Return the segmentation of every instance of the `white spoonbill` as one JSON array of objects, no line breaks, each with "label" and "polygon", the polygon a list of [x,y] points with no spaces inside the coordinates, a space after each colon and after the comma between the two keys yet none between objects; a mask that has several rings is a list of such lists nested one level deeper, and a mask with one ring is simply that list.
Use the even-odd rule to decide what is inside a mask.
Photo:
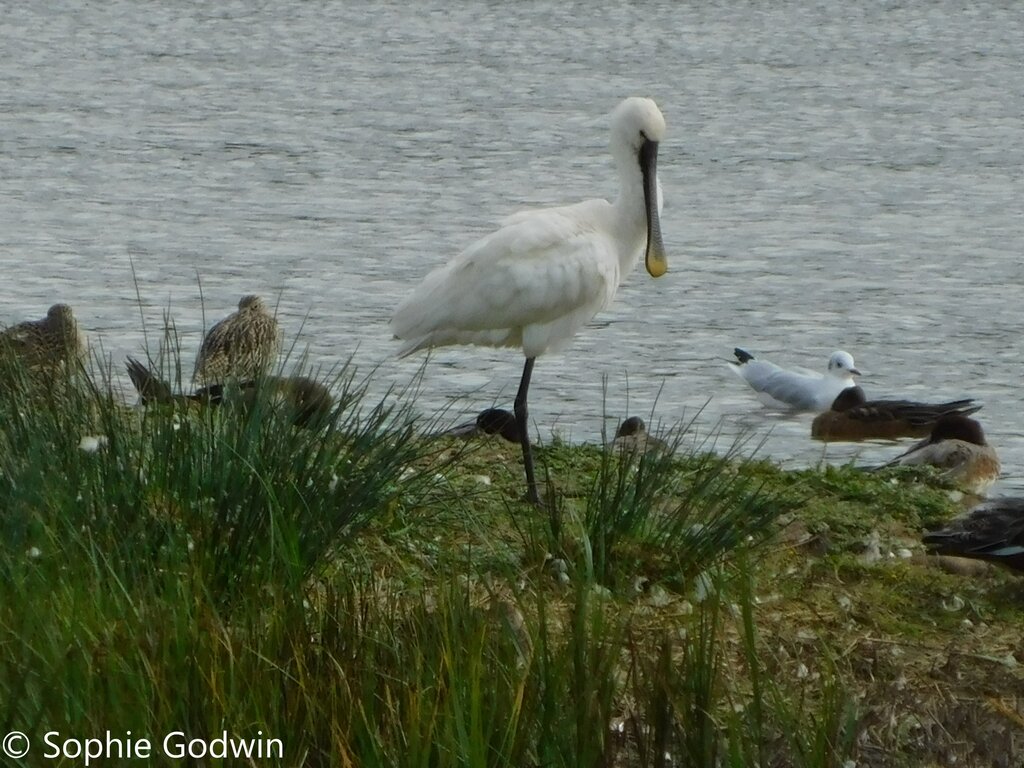
[{"label": "white spoonbill", "polygon": [[414,292],[397,307],[390,326],[395,337],[405,342],[399,354],[404,356],[421,349],[457,344],[521,348],[526,359],[514,406],[524,461],[529,501],[540,503],[529,441],[527,395],[535,359],[543,353],[563,347],[585,323],[611,304],[622,276],[632,270],[643,251],[648,272],[658,278],[667,271],[667,258],[660,231],[656,165],[658,143],[665,133],[665,121],[654,100],[634,97],[624,100],[612,114],[610,146],[620,181],[619,195],[613,204],[597,198],[568,206],[516,213],[503,221],[499,229],[477,241],[446,264],[430,272]]},{"label": "white spoonbill", "polygon": [[744,349],[736,347],[734,353],[739,362],[728,364],[731,370],[748,383],[765,405],[774,408],[821,413],[829,410],[839,393],[845,389],[857,385],[853,377],[860,374],[851,355],[844,351],[835,351],[830,358],[825,375],[807,370],[786,370],[773,363],[756,358]]}]

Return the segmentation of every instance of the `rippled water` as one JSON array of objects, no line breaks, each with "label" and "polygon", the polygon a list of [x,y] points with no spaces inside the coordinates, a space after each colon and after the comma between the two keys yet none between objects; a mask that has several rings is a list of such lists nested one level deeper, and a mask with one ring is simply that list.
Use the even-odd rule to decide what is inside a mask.
[{"label": "rippled water", "polygon": [[[697,3],[427,2],[414,4],[67,2],[11,5],[0,22],[0,271],[0,324],[42,315],[54,300],[71,302],[93,343],[117,360],[143,350],[143,323],[155,342],[168,306],[182,338],[188,368],[203,331],[200,280],[209,323],[233,309],[240,295],[254,291],[278,302],[283,325],[316,362],[330,367],[349,357],[375,372],[376,387],[408,383],[423,361],[395,361],[386,325],[393,307],[423,276],[514,210],[616,193],[607,149],[607,113],[627,94],[656,97],[670,125],[658,159],[666,200],[662,223],[672,271],[656,282],[640,270],[627,278],[614,307],[597,318],[566,352],[538,361],[530,407],[542,437],[556,431],[574,440],[599,440],[603,415],[650,414],[672,423],[706,405],[696,423],[702,432],[768,434],[762,453],[792,466],[847,460],[876,461],[900,450],[893,445],[823,446],[808,439],[810,417],[780,417],[765,410],[723,364],[737,343],[776,362],[821,368],[834,348],[854,353],[869,395],[926,399],[974,396],[986,403],[980,416],[1005,465],[1000,490],[1024,490],[1024,416],[1020,409],[1024,220],[1024,13],[1016,3],[880,2]],[[453,347],[435,353],[426,369],[420,406],[471,411],[512,400],[522,361],[516,351]]]}]

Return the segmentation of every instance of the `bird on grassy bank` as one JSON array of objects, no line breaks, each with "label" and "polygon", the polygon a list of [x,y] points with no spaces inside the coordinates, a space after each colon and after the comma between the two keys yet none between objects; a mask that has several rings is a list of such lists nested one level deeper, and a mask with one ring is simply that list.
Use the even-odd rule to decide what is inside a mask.
[{"label": "bird on grassy bank", "polygon": [[10,355],[18,360],[30,371],[52,371],[60,367],[71,368],[76,366],[86,357],[86,340],[79,329],[70,305],[59,303],[51,306],[43,319],[22,322],[0,331],[0,353]]},{"label": "bird on grassy bank", "polygon": [[627,452],[670,451],[667,443],[647,432],[646,425],[641,417],[627,417],[620,425],[612,442],[613,450]]},{"label": "bird on grassy bank", "polygon": [[198,406],[220,406],[230,398],[230,386],[238,387],[241,401],[246,408],[254,405],[261,391],[267,391],[274,402],[282,406],[291,422],[297,426],[310,427],[324,423],[329,416],[335,400],[326,386],[308,377],[298,376],[279,377],[269,376],[249,381],[226,384],[215,384],[201,388],[190,394],[173,393],[169,384],[161,379],[138,360],[128,357],[127,362],[128,373],[143,405],[160,404],[190,404]]},{"label": "bird on grassy bank", "polygon": [[422,349],[458,344],[521,348],[526,359],[514,405],[530,503],[540,504],[529,437],[527,399],[535,358],[564,346],[593,317],[611,304],[621,279],[632,270],[643,252],[647,271],[658,278],[668,269],[660,230],[656,164],[658,143],[665,133],[665,120],[653,100],[635,97],[624,100],[612,114],[611,149],[620,181],[620,192],[614,203],[596,199],[569,206],[522,212],[505,219],[499,229],[474,243],[452,260],[428,274],[421,284],[396,308],[390,327],[395,337],[405,342],[399,353],[402,357]]},{"label": "bird on grassy bank", "polygon": [[976,420],[957,414],[949,414],[940,417],[936,422],[930,436],[877,469],[896,466],[933,466],[941,471],[942,476],[974,494],[983,495],[998,478],[1001,468],[995,449],[986,442],[982,427]]},{"label": "bird on grassy bank", "polygon": [[836,350],[830,357],[826,373],[822,374],[802,369],[788,370],[768,361],[758,359],[744,349],[736,347],[733,352],[739,362],[728,362],[729,368],[755,391],[762,403],[771,408],[822,413],[829,410],[835,399],[842,390],[856,385],[853,377],[860,374],[850,353]]},{"label": "bird on grassy bank", "polygon": [[205,336],[196,362],[193,380],[203,384],[219,384],[229,380],[248,381],[255,380],[269,370],[274,363],[282,343],[282,335],[275,315],[270,312],[261,298],[254,295],[245,295],[239,301],[238,310],[214,325]]},{"label": "bird on grassy bank", "polygon": [[873,439],[893,439],[905,437],[921,438],[930,435],[939,418],[946,415],[956,415],[967,416],[978,411],[983,406],[975,404],[971,398],[938,403],[924,403],[899,399],[868,400],[862,388],[858,386],[851,386],[841,391],[834,400],[830,410],[816,416],[812,422],[811,433],[812,438],[825,441],[857,441]]},{"label": "bird on grassy bank", "polygon": [[479,413],[473,421],[461,424],[439,433],[437,436],[466,437],[472,437],[486,435],[497,435],[509,442],[517,444],[521,443],[518,425],[514,414],[508,410],[496,408],[489,408]]},{"label": "bird on grassy bank", "polygon": [[970,558],[999,564],[1013,570],[1024,573],[1024,497],[1006,497],[983,502],[954,519],[945,528],[924,534],[922,541],[932,554]]}]

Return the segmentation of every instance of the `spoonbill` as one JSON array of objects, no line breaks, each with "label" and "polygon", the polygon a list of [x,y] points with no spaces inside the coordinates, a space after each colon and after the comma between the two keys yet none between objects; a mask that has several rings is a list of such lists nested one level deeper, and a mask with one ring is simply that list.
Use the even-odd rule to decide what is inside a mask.
[{"label": "spoonbill", "polygon": [[29,371],[48,371],[64,365],[73,365],[81,361],[86,355],[86,341],[78,327],[71,306],[59,302],[50,307],[45,318],[39,320],[25,321],[0,331],[0,352],[8,352],[21,360]]},{"label": "spoonbill", "polygon": [[750,352],[738,347],[733,350],[738,362],[729,362],[730,369],[758,393],[759,399],[769,407],[799,411],[824,412],[830,409],[834,400],[843,389],[855,386],[854,376],[860,375],[850,354],[843,351],[836,351],[831,355],[826,374],[802,370],[786,370],[773,363],[755,358]]},{"label": "spoonbill", "polygon": [[199,382],[209,384],[223,383],[229,379],[244,381],[253,380],[266,372],[274,363],[282,342],[281,333],[275,315],[269,311],[262,299],[255,295],[245,295],[239,301],[238,310],[215,324],[205,336],[196,363],[193,379]]},{"label": "spoonbill", "polygon": [[940,417],[951,414],[966,416],[974,413],[982,408],[970,398],[940,403],[925,403],[900,399],[868,400],[862,388],[856,385],[845,389],[837,395],[830,410],[815,416],[812,423],[811,438],[827,441],[856,441],[872,439],[893,439],[903,437],[924,437],[929,435]]},{"label": "spoonbill", "polygon": [[658,144],[665,134],[665,120],[653,99],[628,97],[612,113],[610,146],[619,178],[619,197],[612,203],[597,198],[572,205],[517,213],[505,219],[497,230],[474,243],[446,264],[432,271],[397,308],[389,325],[395,337],[405,342],[398,353],[401,357],[422,349],[458,344],[521,348],[526,360],[514,404],[527,482],[527,500],[540,504],[529,438],[527,397],[535,360],[539,355],[562,348],[589,320],[612,303],[622,276],[632,270],[643,251],[649,275],[660,278],[667,270],[667,257],[660,230],[656,164]]}]

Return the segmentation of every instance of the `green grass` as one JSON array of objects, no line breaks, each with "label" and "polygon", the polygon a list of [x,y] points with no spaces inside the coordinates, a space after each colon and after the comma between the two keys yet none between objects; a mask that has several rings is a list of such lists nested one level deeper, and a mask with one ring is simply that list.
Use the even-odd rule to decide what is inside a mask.
[{"label": "green grass", "polygon": [[[907,656],[884,660],[920,692],[933,683],[934,657],[965,624],[989,622],[974,656],[999,658],[1001,637],[1020,636],[1021,617],[1003,605],[1014,584],[996,575],[980,586],[908,562],[863,563],[857,553],[862,537],[880,530],[886,547],[953,511],[947,492],[924,478],[864,475],[848,468],[787,473],[734,447],[721,455],[692,443],[686,424],[665,435],[676,451],[627,455],[593,446],[547,445],[536,451],[553,505],[545,512],[525,504],[517,446],[432,439],[400,392],[377,401],[366,396],[366,382],[346,368],[329,378],[337,404],[324,425],[299,429],[270,397],[208,409],[179,405],[136,410],[119,403],[105,374],[41,389],[14,369],[0,393],[0,671],[0,729],[24,731],[34,747],[20,765],[79,765],[73,759],[42,762],[43,733],[81,738],[109,732],[159,738],[174,729],[207,739],[220,733],[281,738],[288,766],[841,766],[888,748],[893,766],[928,758],[928,746],[899,746],[899,731],[876,728],[878,712],[895,705],[879,686],[882,642],[905,643]],[[796,525],[829,538],[825,553],[807,556],[785,536]],[[973,676],[993,689],[992,662],[963,655]],[[891,722],[943,714],[906,703]],[[956,615],[934,605],[963,592],[965,611]],[[950,745],[967,742],[950,722]],[[157,754],[151,765],[180,764]]]}]

